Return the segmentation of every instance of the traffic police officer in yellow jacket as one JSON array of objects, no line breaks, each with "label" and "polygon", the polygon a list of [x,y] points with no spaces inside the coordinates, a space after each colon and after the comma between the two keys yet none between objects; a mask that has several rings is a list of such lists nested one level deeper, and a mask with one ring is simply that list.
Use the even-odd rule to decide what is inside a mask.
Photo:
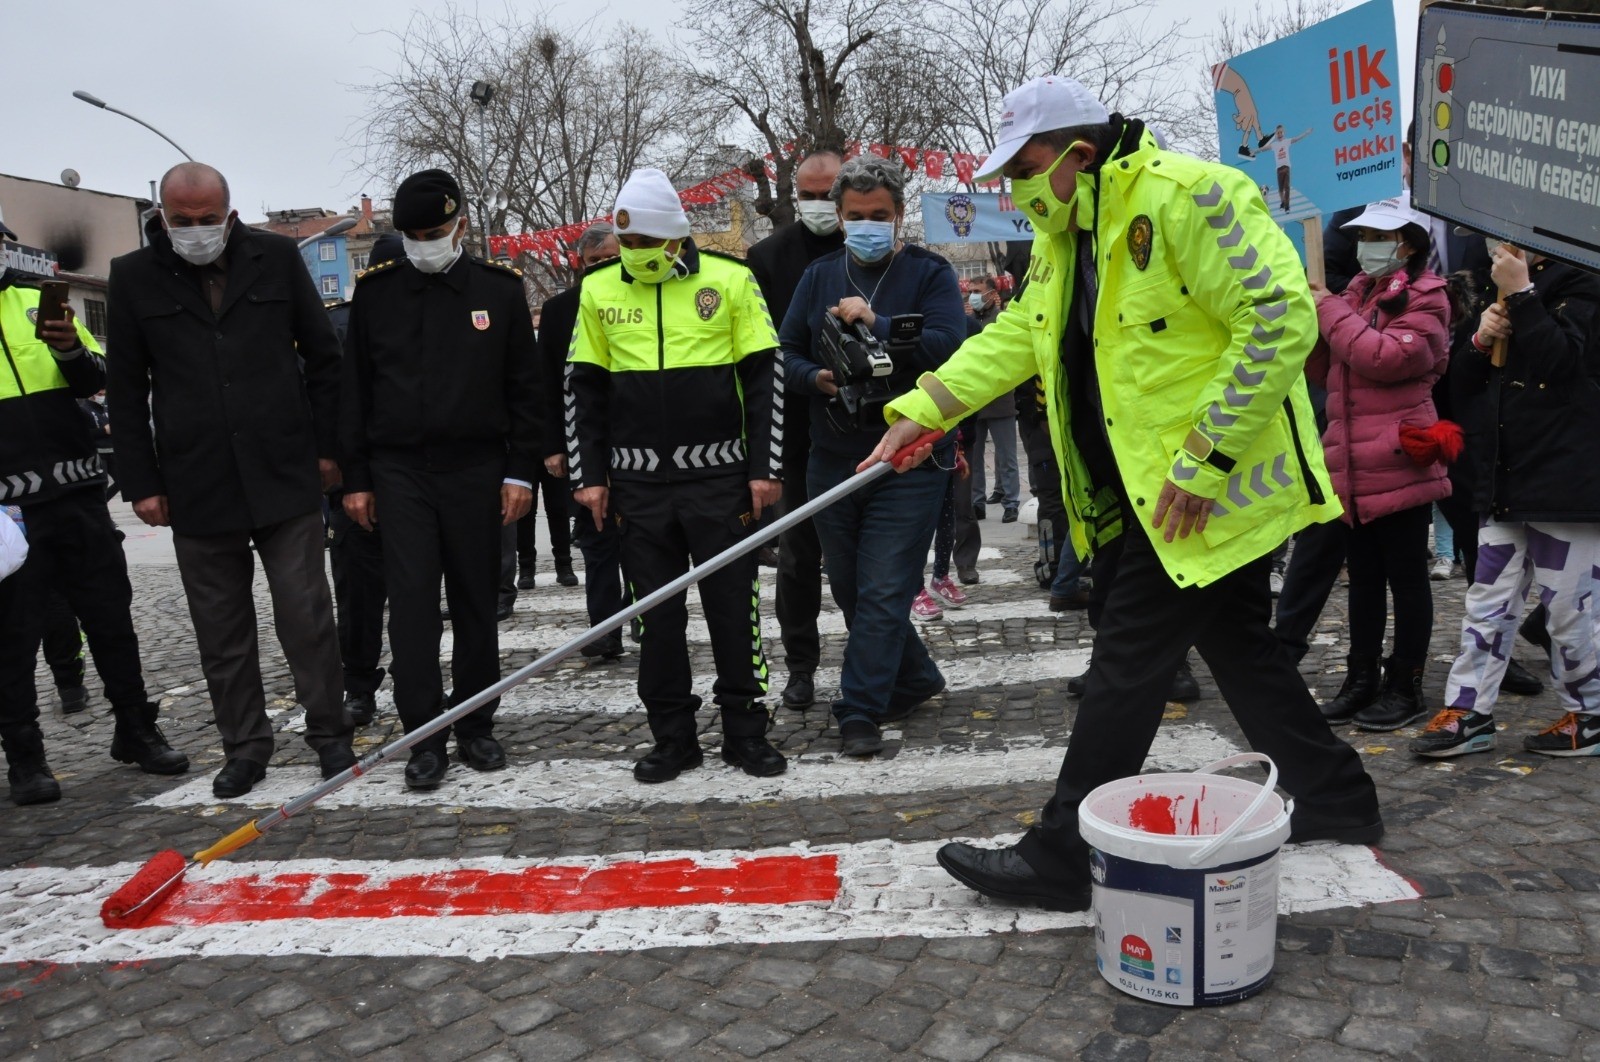
[{"label": "traffic police officer in yellow jacket", "polygon": [[[109,515],[104,492],[106,478],[88,416],[76,404],[106,387],[106,365],[96,341],[68,309],[64,317],[40,320],[41,291],[10,271],[5,257],[0,262],[0,505],[14,506],[30,547],[21,569],[0,581],[0,737],[8,767],[9,796],[17,806],[58,801],[62,792],[48,765],[38,718],[35,669],[50,593],[64,597],[85,630],[116,721],[109,751],[115,760],[136,764],[147,773],[170,775],[187,771],[189,759],[168,744],[157,724],[157,707],[147,696],[131,611],[132,592],[119,533]],[[16,238],[0,220],[0,240]]]},{"label": "traffic police officer in yellow jacket", "polygon": [[1170,677],[1191,644],[1200,650],[1249,743],[1279,764],[1283,786],[1296,800],[1290,842],[1323,839],[1372,844],[1383,832],[1374,787],[1354,751],[1332,734],[1291,660],[1270,632],[1269,553],[1305,525],[1338,517],[1302,377],[1318,330],[1302,266],[1252,183],[1241,171],[1162,150],[1141,122],[1114,115],[1075,81],[1049,75],[1008,93],[989,172],[1011,178],[1013,198],[1036,228],[1027,289],[998,320],[887,410],[891,428],[870,461],[883,460],[928,427],[947,427],[1037,373],[1043,378],[1073,542],[1078,551],[1121,551],[1107,594],[1083,697],[1054,796],[1017,847],[994,850],[947,844],[938,859],[955,878],[986,895],[1068,911],[1089,905],[1090,867],[1077,823],[1078,804],[1097,785],[1140,772],[1157,730]]},{"label": "traffic police officer in yellow jacket", "polygon": [[[614,226],[621,249],[620,261],[598,266],[584,277],[566,378],[570,475],[597,528],[608,518],[620,520],[623,569],[638,600],[739,541],[780,494],[783,412],[782,364],[774,331],[759,288],[745,263],[696,248],[677,195],[665,173],[648,167],[631,173],[615,203]],[[724,761],[758,777],[783,773],[787,762],[767,740],[767,669],[760,631],[755,562],[748,556],[702,579],[698,585],[718,675],[712,691],[722,714]],[[644,616],[638,686],[657,745],[633,767],[639,782],[662,782],[702,763],[687,641],[686,593]]]}]

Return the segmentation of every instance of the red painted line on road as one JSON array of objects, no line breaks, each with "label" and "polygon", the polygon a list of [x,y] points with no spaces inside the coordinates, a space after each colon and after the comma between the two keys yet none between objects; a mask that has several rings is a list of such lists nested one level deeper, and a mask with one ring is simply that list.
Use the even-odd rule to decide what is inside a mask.
[{"label": "red painted line on road", "polygon": [[778,905],[809,901],[832,901],[840,890],[837,856],[764,856],[708,867],[689,859],[621,863],[604,866],[543,866],[513,871],[470,869],[388,877],[356,873],[250,875],[212,883],[187,881],[153,913],[146,925],[200,925],[292,919],[435,917],[558,913],[713,904],[734,905]]}]

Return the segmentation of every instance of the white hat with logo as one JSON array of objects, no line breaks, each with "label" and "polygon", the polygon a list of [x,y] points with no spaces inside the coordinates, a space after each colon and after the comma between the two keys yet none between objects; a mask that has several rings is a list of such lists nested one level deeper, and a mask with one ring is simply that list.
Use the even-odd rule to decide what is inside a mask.
[{"label": "white hat with logo", "polygon": [[1403,198],[1395,197],[1368,204],[1361,214],[1340,226],[1345,229],[1369,228],[1380,231],[1395,231],[1408,224],[1415,224],[1427,231],[1430,227],[1430,217],[1414,209]]},{"label": "white hat with logo", "polygon": [[656,238],[672,239],[690,236],[691,227],[678,194],[666,174],[657,168],[641,168],[632,172],[618,193],[614,209],[614,229],[618,235],[636,234]]},{"label": "white hat with logo", "polygon": [[1072,79],[1055,75],[1046,75],[1027,82],[1007,94],[1004,98],[996,146],[984,164],[984,171],[976,176],[985,181],[997,174],[1035,134],[1061,129],[1109,122],[1109,113],[1106,107],[1080,83]]}]

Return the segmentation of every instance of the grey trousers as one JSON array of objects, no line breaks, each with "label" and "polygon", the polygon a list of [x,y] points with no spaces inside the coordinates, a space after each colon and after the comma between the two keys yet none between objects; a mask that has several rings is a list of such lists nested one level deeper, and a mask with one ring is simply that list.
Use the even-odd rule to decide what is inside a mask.
[{"label": "grey trousers", "polygon": [[313,749],[350,740],[352,729],[342,703],[342,674],[331,595],[324,567],[324,527],[320,513],[313,512],[271,526],[207,537],[173,534],[173,541],[225,757],[268,764],[275,747],[272,725],[266,713],[259,657],[258,622],[253,595],[254,553],[259,555],[271,594],[275,629],[294,679],[296,699],[306,711],[306,741]]}]

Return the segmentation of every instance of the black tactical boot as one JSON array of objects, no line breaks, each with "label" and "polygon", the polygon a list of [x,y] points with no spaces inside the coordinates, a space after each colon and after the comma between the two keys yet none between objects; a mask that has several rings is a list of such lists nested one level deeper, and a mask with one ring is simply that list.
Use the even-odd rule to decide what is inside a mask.
[{"label": "black tactical boot", "polygon": [[8,763],[9,796],[13,803],[19,806],[56,802],[60,799],[61,790],[46,761],[41,732],[36,725],[30,725],[3,735],[4,752]]},{"label": "black tactical boot", "polygon": [[721,755],[724,762],[739,767],[747,774],[758,777],[767,777],[785,773],[787,766],[787,759],[769,743],[765,735],[770,724],[770,716],[765,705],[756,700],[742,705],[724,705],[721,709],[724,738]]},{"label": "black tactical boot", "polygon": [[116,721],[110,752],[113,759],[125,763],[135,763],[147,774],[174,775],[186,772],[190,766],[187,756],[171,747],[155,722],[156,705],[147,704],[132,710],[115,709]]},{"label": "black tactical boot", "polygon": [[1376,703],[1381,691],[1381,678],[1379,660],[1375,657],[1352,654],[1347,657],[1347,676],[1334,700],[1320,706],[1324,718],[1331,724],[1340,724],[1351,721],[1359,712]]},{"label": "black tactical boot", "polygon": [[1387,662],[1387,671],[1382,695],[1376,703],[1358,713],[1352,720],[1358,728],[1370,731],[1390,731],[1397,730],[1422,718],[1427,712],[1422,695],[1423,665],[1418,662],[1401,660],[1391,657]]}]

